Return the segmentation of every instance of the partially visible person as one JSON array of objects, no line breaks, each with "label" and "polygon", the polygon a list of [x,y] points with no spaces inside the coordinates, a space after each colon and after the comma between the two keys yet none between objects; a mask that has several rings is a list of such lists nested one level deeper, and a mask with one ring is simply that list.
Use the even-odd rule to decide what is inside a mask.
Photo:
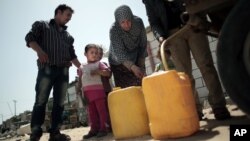
[{"label": "partially visible person", "polygon": [[[110,93],[112,89],[109,79],[110,80],[112,74],[108,75],[110,76],[101,76],[101,78],[105,91],[105,92],[108,97],[109,92]],[[104,51],[103,52],[103,47],[101,46],[99,46],[98,51],[98,62],[99,60],[100,62],[103,57]],[[108,67],[111,72],[109,65],[105,62],[101,62],[104,64]]]},{"label": "partially visible person", "polygon": [[49,95],[53,87],[53,105],[51,119],[51,127],[49,130],[50,134],[49,141],[67,141],[71,138],[67,135],[60,133],[60,126],[62,123],[62,115],[64,108],[64,101],[69,81],[69,68],[73,63],[76,67],[80,67],[80,63],[77,58],[73,45],[74,39],[67,31],[67,26],[65,26],[71,19],[73,13],[73,9],[67,5],[61,4],[55,9],[54,18],[49,21],[37,21],[32,25],[32,29],[27,34],[25,38],[28,47],[32,48],[36,52],[38,57],[37,62],[38,68],[38,72],[35,89],[36,91],[36,97],[35,102],[32,113],[31,124],[31,130],[30,141],[39,141],[41,137],[43,132],[41,127],[44,122],[46,105],[48,101]]},{"label": "partially visible person", "polygon": [[[166,57],[166,61],[168,69],[168,70],[172,70],[175,69],[175,66],[173,62],[171,57],[171,53],[169,49],[165,49],[165,51],[164,49]],[[161,62],[157,64],[156,64],[155,68],[155,72],[161,71],[165,71],[165,70],[162,59],[160,50],[159,48],[157,56]]]},{"label": "partially visible person", "polygon": [[[201,32],[196,32],[191,28],[180,35],[168,43],[171,47],[170,49],[173,60],[177,71],[185,72],[190,78],[194,95],[196,102],[197,111],[200,119],[202,119],[203,115],[202,110],[202,106],[200,103],[198,94],[195,88],[195,81],[192,74],[192,67],[191,58],[190,51],[201,73],[206,84],[206,86],[209,92],[208,97],[209,104],[211,105],[214,115],[217,120],[222,120],[232,118],[226,106],[226,102],[219,79],[215,68],[213,62],[212,56],[210,50],[207,36]],[[180,18],[181,13],[186,9],[181,1],[155,0],[142,0],[145,5],[148,18],[152,31],[154,35],[160,44],[167,38],[178,31],[183,24]]]},{"label": "partially visible person", "polygon": [[[111,122],[109,114],[108,101],[108,96],[112,89],[111,85],[110,80],[112,73],[109,66],[106,62],[101,62],[104,64],[108,67],[109,71],[111,72],[109,76],[101,76],[102,83],[105,91],[106,97],[107,95],[106,100],[106,102],[108,114],[108,131],[110,131],[111,133],[112,129]],[[100,60],[103,58],[104,50],[103,52],[103,47],[101,46],[99,46],[98,51],[98,61],[102,61]]]},{"label": "partially visible person", "polygon": [[78,68],[78,73],[82,86],[82,90],[83,94],[87,101],[88,115],[89,113],[90,130],[87,134],[83,136],[83,139],[88,139],[94,137],[102,137],[107,135],[108,121],[108,116],[106,100],[106,96],[103,85],[101,80],[101,76],[107,76],[105,77],[112,75],[109,73],[111,73],[108,67],[104,64],[99,61],[98,50],[98,45],[94,44],[89,44],[85,46],[85,51],[84,55],[85,55],[87,59],[87,63],[81,65],[79,69]]},{"label": "partially visible person", "polygon": [[144,24],[141,18],[134,16],[130,8],[126,5],[121,5],[114,11],[115,21],[111,27],[110,32],[110,39],[109,58],[108,56],[110,67],[111,65],[111,70],[114,76],[115,86],[123,88],[131,86],[140,86],[142,82],[142,79],[145,74],[145,58],[147,54],[146,51],[147,43],[147,39]]}]

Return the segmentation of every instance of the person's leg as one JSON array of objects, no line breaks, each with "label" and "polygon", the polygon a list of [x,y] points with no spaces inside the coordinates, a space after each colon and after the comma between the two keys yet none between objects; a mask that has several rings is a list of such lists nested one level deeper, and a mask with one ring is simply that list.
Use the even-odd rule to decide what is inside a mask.
[{"label": "person's leg", "polygon": [[88,105],[88,114],[90,115],[88,115],[90,127],[90,129],[89,133],[83,136],[83,139],[86,139],[96,136],[99,130],[100,125],[99,122],[100,122],[99,120],[97,108],[95,102],[96,101],[91,101],[93,102],[89,102]]},{"label": "person's leg", "polygon": [[44,122],[45,114],[46,104],[48,100],[49,95],[52,88],[52,76],[51,78],[52,71],[50,67],[44,66],[46,67],[41,68],[38,70],[38,74],[36,82],[35,91],[36,89],[36,98],[34,106],[32,111],[31,124],[31,140],[35,140],[39,139],[42,135],[42,130],[41,126]]},{"label": "person's leg", "polygon": [[97,136],[97,137],[101,137],[107,135],[107,129],[109,125],[108,124],[108,112],[106,103],[106,99],[104,98],[102,99],[100,99],[96,100],[96,106],[97,108],[100,121],[100,125],[99,132]]},{"label": "person's leg", "polygon": [[59,127],[62,122],[62,115],[64,108],[64,103],[67,91],[69,78],[68,69],[67,67],[63,68],[58,68],[60,67],[56,68],[55,74],[54,74],[56,77],[54,84],[53,91],[53,105],[51,118],[52,116],[51,125],[51,130],[58,130],[61,128]]},{"label": "person's leg", "polygon": [[198,94],[195,87],[195,81],[192,74],[192,66],[191,62],[190,49],[187,43],[187,40],[183,37],[185,36],[180,36],[182,37],[176,38],[171,42],[170,43],[170,47],[171,55],[173,59],[174,64],[177,71],[181,72],[185,72],[189,77],[191,82],[191,86],[193,91],[194,97],[196,104],[197,111],[200,119],[201,119],[203,115],[202,112],[202,106],[200,103]]},{"label": "person's leg", "polygon": [[[222,89],[217,72],[214,65],[209,45],[208,39],[206,35],[202,33],[194,33],[191,29],[189,37],[189,43],[193,56],[205,82],[207,88],[209,92],[208,97],[209,104],[210,104],[213,110],[219,108],[223,108],[227,117],[229,117],[229,114],[227,110],[225,110],[226,103],[224,95]],[[215,117],[219,114],[215,113]],[[218,119],[220,118],[219,116]]]},{"label": "person's leg", "polygon": [[55,76],[53,91],[53,106],[51,116],[52,117],[51,120],[50,139],[52,141],[61,141],[70,140],[70,138],[68,135],[62,134],[60,132],[60,126],[62,123],[62,115],[64,108],[64,101],[65,99],[68,86],[69,76],[69,69],[66,67],[55,67],[54,70],[54,78]]},{"label": "person's leg", "polygon": [[99,131],[100,125],[99,117],[98,112],[96,105],[96,101],[94,101],[90,103],[89,106],[89,117],[90,125],[91,129],[90,132],[97,133]]}]

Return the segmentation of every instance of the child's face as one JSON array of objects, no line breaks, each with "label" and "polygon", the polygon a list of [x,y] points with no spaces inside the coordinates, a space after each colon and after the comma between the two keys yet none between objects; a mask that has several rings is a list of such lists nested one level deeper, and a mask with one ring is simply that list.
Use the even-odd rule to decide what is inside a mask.
[{"label": "child's face", "polygon": [[88,49],[87,53],[85,53],[86,58],[87,56],[87,61],[89,62],[93,62],[98,61],[98,49],[94,47],[92,47]]},{"label": "child's face", "polygon": [[103,56],[103,50],[102,49],[98,49],[98,60],[101,60]]}]

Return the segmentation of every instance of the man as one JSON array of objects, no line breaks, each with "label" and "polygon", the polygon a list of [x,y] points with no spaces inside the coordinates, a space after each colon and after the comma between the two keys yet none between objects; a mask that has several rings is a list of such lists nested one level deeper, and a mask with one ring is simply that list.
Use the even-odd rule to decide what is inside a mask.
[{"label": "man", "polygon": [[[179,36],[172,40],[169,44],[171,47],[170,49],[176,69],[176,70],[184,72],[190,77],[193,91],[196,102],[197,110],[200,120],[201,120],[203,116],[201,103],[200,105],[198,94],[195,88],[195,81],[192,75],[192,65],[191,61],[190,50],[196,63],[203,77],[207,87],[209,91],[208,100],[213,110],[216,120],[222,120],[227,119],[231,117],[229,112],[226,107],[226,103],[216,70],[215,69],[209,47],[208,39],[206,35],[200,32],[195,32],[191,28]],[[182,25],[180,15],[184,9],[183,5],[178,1],[158,0],[142,0],[145,5],[148,18],[152,31],[157,40],[161,43],[167,38],[179,30]]]},{"label": "man", "polygon": [[67,27],[65,24],[68,23],[72,16],[73,12],[74,12],[72,8],[64,4],[58,6],[55,10],[55,14],[54,18],[49,21],[37,21],[33,24],[30,33],[29,31],[25,38],[28,47],[29,47],[36,51],[38,58],[37,62],[38,68],[38,73],[37,80],[35,88],[36,92],[36,97],[35,102],[32,113],[31,126],[32,132],[30,138],[31,141],[38,141],[42,135],[42,130],[41,125],[44,123],[46,103],[48,102],[49,94],[53,86],[53,110],[52,108],[50,135],[49,141],[67,141],[71,138],[67,135],[60,133],[60,125],[62,122],[62,115],[64,108],[64,101],[66,94],[69,78],[69,68],[73,62],[76,67],[80,67],[80,63],[78,60],[74,50],[73,44],[74,40],[72,36],[66,31]]}]

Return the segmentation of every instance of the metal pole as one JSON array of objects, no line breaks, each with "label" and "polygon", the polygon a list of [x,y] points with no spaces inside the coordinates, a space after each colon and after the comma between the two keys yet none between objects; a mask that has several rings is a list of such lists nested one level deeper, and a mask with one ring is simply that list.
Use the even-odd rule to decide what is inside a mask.
[{"label": "metal pole", "polygon": [[1,114],[2,120],[2,125],[3,123],[3,114]]},{"label": "metal pole", "polygon": [[13,99],[14,105],[14,113],[16,117],[16,102],[18,101],[14,100]]},{"label": "metal pole", "polygon": [[9,102],[7,102],[9,110],[10,110],[12,117],[13,115]]}]

